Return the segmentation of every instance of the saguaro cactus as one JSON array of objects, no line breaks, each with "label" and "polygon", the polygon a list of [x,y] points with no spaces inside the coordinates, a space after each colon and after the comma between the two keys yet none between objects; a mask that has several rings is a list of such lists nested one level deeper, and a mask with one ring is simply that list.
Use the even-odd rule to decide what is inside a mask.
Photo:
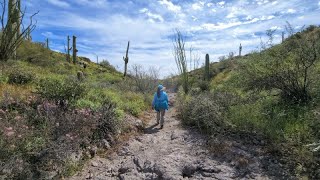
[{"label": "saguaro cactus", "polygon": [[239,51],[239,56],[241,56],[242,50],[242,46],[240,42]]},{"label": "saguaro cactus", "polygon": [[14,30],[17,26],[18,31],[17,31],[15,36],[18,37],[20,35],[21,31],[20,27],[21,23],[21,14],[20,16],[21,8],[21,4],[20,0],[9,0],[8,3],[8,27],[12,30]]},{"label": "saguaro cactus", "polygon": [[67,61],[70,62],[71,62],[70,59],[70,50],[73,48],[71,47],[70,46],[70,38],[71,37],[67,36]]},{"label": "saguaro cactus", "polygon": [[[21,24],[21,17],[20,12],[21,4],[20,0],[9,0],[8,3],[8,21],[7,25],[9,29],[9,33],[10,31],[12,34],[11,38],[12,37],[14,38],[13,42],[17,39],[19,38],[21,32],[20,28]],[[17,47],[14,47],[14,50],[13,55],[15,59],[16,57],[16,51]]]},{"label": "saguaro cactus", "polygon": [[286,33],[282,32],[282,42],[284,42],[284,34]]},{"label": "saguaro cactus", "polygon": [[127,56],[123,57],[124,62],[125,62],[124,77],[126,76],[127,72],[127,66],[129,59],[128,55],[130,43],[130,41],[128,41],[127,50],[126,51],[126,55]]},{"label": "saguaro cactus", "polygon": [[49,49],[49,38],[47,38],[46,41],[46,48]]},{"label": "saguaro cactus", "polygon": [[78,51],[76,47],[76,38],[78,37],[74,36],[73,37],[73,48],[72,46],[73,52],[73,62],[75,65],[77,58],[77,53]]},{"label": "saguaro cactus", "polygon": [[210,65],[209,54],[206,54],[205,65],[205,72],[204,77],[205,75],[205,80],[207,80],[207,82],[210,78],[210,74],[209,69],[210,71],[209,67]]}]

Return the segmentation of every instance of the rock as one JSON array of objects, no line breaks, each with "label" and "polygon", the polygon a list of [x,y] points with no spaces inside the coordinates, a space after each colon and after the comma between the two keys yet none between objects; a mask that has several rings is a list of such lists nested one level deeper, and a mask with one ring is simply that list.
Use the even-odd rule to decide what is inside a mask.
[{"label": "rock", "polygon": [[121,175],[121,174],[125,174],[125,173],[129,172],[130,168],[128,167],[122,167],[118,169],[118,173]]},{"label": "rock", "polygon": [[144,163],[143,170],[144,173],[152,173],[154,171],[154,167],[153,167],[151,162],[148,160],[147,159]]},{"label": "rock", "polygon": [[171,140],[175,140],[175,139],[179,138],[179,135],[178,137],[174,131],[172,131],[171,136]]},{"label": "rock", "polygon": [[142,131],[140,130],[144,130],[144,126],[142,121],[140,119],[136,119],[133,125],[139,130]]},{"label": "rock", "polygon": [[208,167],[203,167],[202,166],[201,171],[208,173],[220,173],[221,171],[221,169],[210,166]]},{"label": "rock", "polygon": [[93,179],[93,175],[94,174],[90,173],[86,176],[86,179]]},{"label": "rock", "polygon": [[103,148],[108,149],[112,148],[111,147],[110,143],[105,139],[102,140],[103,146]]},{"label": "rock", "polygon": [[96,154],[98,149],[96,146],[91,146],[93,147],[89,147],[89,152],[91,156],[92,159]]},{"label": "rock", "polygon": [[140,163],[140,159],[138,157],[134,157],[133,159],[133,163],[134,163],[138,171],[141,172],[143,169]]},{"label": "rock", "polygon": [[70,156],[70,161],[75,162],[79,162],[82,156],[82,151],[77,151],[79,152],[73,152]]},{"label": "rock", "polygon": [[114,145],[115,143],[114,137],[110,134],[107,134],[107,141],[110,142],[111,145]]},{"label": "rock", "polygon": [[94,167],[98,167],[98,163],[97,162],[93,162],[90,164]]},{"label": "rock", "polygon": [[196,172],[197,168],[195,165],[187,165],[183,167],[182,172],[182,176],[184,177],[188,177],[188,178],[192,177],[195,172]]}]

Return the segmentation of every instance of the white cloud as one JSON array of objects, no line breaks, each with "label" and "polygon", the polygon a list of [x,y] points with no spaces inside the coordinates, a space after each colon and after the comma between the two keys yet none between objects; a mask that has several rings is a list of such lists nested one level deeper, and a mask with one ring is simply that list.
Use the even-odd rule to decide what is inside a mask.
[{"label": "white cloud", "polygon": [[174,5],[171,1],[165,0],[160,0],[158,1],[161,5],[165,5],[168,9],[169,10],[174,12],[177,13],[180,11],[181,11],[181,7],[178,5]]},{"label": "white cloud", "polygon": [[[207,3],[207,7],[209,7],[209,8],[213,6],[215,4],[211,3]],[[320,3],[320,2],[319,1],[319,3]]]},{"label": "white cloud", "polygon": [[221,1],[221,2],[216,3],[221,6],[225,5],[225,1]]},{"label": "white cloud", "polygon": [[270,4],[274,5],[278,4],[278,1],[274,1]]},{"label": "white cloud", "polygon": [[73,2],[80,4],[81,5],[83,5],[97,7],[106,7],[104,6],[108,3],[107,2],[106,0],[77,0]]},{"label": "white cloud", "polygon": [[287,10],[287,13],[292,14],[296,13],[296,10],[291,8]]},{"label": "white cloud", "polygon": [[195,10],[202,10],[203,9],[203,5],[199,3],[196,3],[192,4],[192,9]]},{"label": "white cloud", "polygon": [[269,0],[256,0],[256,3],[259,5],[261,5],[269,3]]},{"label": "white cloud", "polygon": [[146,8],[142,8],[144,9],[140,9],[139,12],[142,13],[147,13],[149,10]]},{"label": "white cloud", "polygon": [[149,21],[153,23],[155,22],[155,20],[162,22],[164,21],[163,17],[161,15],[152,13],[146,8],[141,9],[139,12],[145,14],[149,17]]},{"label": "white cloud", "polygon": [[63,8],[64,8],[71,6],[66,2],[59,0],[47,0],[48,2],[56,6]]},{"label": "white cloud", "polygon": [[272,15],[268,16],[263,16],[259,19],[263,21],[266,20],[270,20],[276,17]]}]

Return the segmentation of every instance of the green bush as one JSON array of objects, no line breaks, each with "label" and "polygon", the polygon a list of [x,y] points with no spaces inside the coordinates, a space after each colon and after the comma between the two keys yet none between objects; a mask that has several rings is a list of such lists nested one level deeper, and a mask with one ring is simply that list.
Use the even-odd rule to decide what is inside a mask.
[{"label": "green bush", "polygon": [[229,107],[226,113],[226,118],[235,126],[236,130],[239,130],[248,132],[252,132],[260,134],[270,138],[274,141],[285,141],[297,144],[305,143],[309,142],[314,138],[312,137],[313,131],[310,127],[313,118],[310,115],[309,111],[307,107],[299,106],[285,106],[281,104],[278,104],[276,99],[269,97],[268,98],[260,99],[256,101],[250,102],[243,102]]},{"label": "green bush", "polygon": [[208,91],[210,88],[209,82],[205,81],[200,81],[198,84],[198,85],[202,92],[203,91]]},{"label": "green bush", "polygon": [[122,125],[121,120],[117,118],[119,112],[116,111],[116,105],[109,100],[108,99],[104,101],[102,106],[100,110],[99,111],[101,114],[101,116],[98,122],[97,127],[93,134],[93,139],[96,140],[103,139],[107,138],[108,134],[117,134],[120,129],[121,131]]},{"label": "green bush", "polygon": [[178,108],[179,112],[179,117],[184,125],[197,127],[201,131],[212,134],[223,131],[226,126],[226,124],[222,116],[223,111],[219,104],[215,100],[214,96],[209,93],[206,93],[191,97],[189,96],[179,96],[179,104]]},{"label": "green bush", "polygon": [[0,74],[0,84],[7,83],[8,79],[8,77],[2,74]]},{"label": "green bush", "polygon": [[73,77],[62,80],[63,79],[48,78],[40,80],[37,87],[37,93],[42,97],[60,104],[58,105],[63,106],[64,106],[68,103],[74,103],[86,92],[86,88],[85,84],[79,81],[76,78]]},{"label": "green bush", "polygon": [[17,70],[17,71],[9,73],[8,78],[8,83],[13,84],[18,84],[22,85],[23,84],[27,84],[33,81],[35,78],[31,73],[24,71],[21,70]]},{"label": "green bush", "polygon": [[51,51],[45,48],[42,44],[38,43],[33,43],[26,41],[24,41],[19,47],[17,50],[17,59],[20,59],[31,63],[36,65],[45,67],[52,66],[57,62],[52,59],[51,58]]},{"label": "green bush", "polygon": [[291,36],[290,39],[280,45],[274,46],[267,51],[250,55],[250,57],[240,62],[239,77],[242,77],[240,82],[245,89],[250,90],[255,90],[259,91],[266,90],[278,90],[282,101],[287,103],[298,104],[310,103],[313,97],[312,94],[312,90],[314,85],[318,80],[316,67],[320,62],[319,54],[320,56],[320,34],[318,29],[313,32],[308,34],[298,33]]}]

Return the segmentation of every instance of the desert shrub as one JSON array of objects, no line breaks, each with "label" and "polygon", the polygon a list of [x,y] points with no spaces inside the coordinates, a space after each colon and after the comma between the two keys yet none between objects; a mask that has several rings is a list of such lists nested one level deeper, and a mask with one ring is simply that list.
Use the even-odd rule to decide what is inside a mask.
[{"label": "desert shrub", "polygon": [[313,140],[313,132],[310,125],[313,119],[308,108],[309,107],[279,104],[275,98],[271,97],[266,97],[255,100],[243,100],[239,103],[231,106],[227,109],[226,117],[234,126],[238,130],[248,132],[254,132],[265,136],[271,139],[276,142],[285,140],[285,141],[297,144],[305,143],[309,142]]},{"label": "desert shrub", "polygon": [[1,72],[0,73],[0,84],[2,84],[7,83],[8,79],[8,77],[4,74]]},{"label": "desert shrub", "polygon": [[[144,100],[144,95],[142,94],[137,93],[133,92],[117,92],[113,90],[108,90],[104,92],[107,98],[108,97],[111,101],[111,102],[115,103],[119,109],[123,110],[126,112],[131,114],[135,116],[139,116],[143,111],[146,107],[146,103]],[[152,102],[146,102],[149,104]]]},{"label": "desert shrub", "polygon": [[[131,92],[127,92],[121,97],[123,98],[122,101],[125,102],[123,105],[125,111],[129,112],[133,115],[137,117],[137,116],[141,114],[141,113],[146,107],[145,103],[146,103],[144,100],[144,96],[141,94]],[[150,102],[152,101],[148,102],[147,103],[152,103]]]},{"label": "desert shrub", "polygon": [[50,66],[52,66],[57,62],[50,58],[51,52],[40,44],[38,43],[34,43],[26,41],[25,40],[17,50],[17,58],[31,63],[34,64],[45,67]]},{"label": "desert shrub", "polygon": [[11,72],[9,73],[8,78],[8,83],[13,84],[27,84],[31,82],[35,79],[34,75],[29,72],[28,72],[21,70],[17,70],[13,72]]},{"label": "desert shrub", "polygon": [[211,134],[215,133],[220,132],[227,126],[223,119],[222,114],[222,109],[219,105],[215,100],[213,95],[209,93],[205,93],[191,97],[189,96],[180,96],[178,110],[179,108],[179,117],[184,125],[197,127],[200,131],[205,132]]},{"label": "desert shrub", "polygon": [[114,72],[116,71],[116,69],[113,65],[112,66],[108,60],[101,60],[103,61],[99,62],[99,65],[103,67],[104,68],[108,69],[109,71]]},{"label": "desert shrub", "polygon": [[107,97],[107,95],[105,94],[103,89],[99,88],[94,88],[96,89],[90,89],[86,94],[76,101],[76,103],[75,103],[77,108],[89,108],[96,111],[102,107],[103,100],[104,101]]},{"label": "desert shrub", "polygon": [[60,104],[58,105],[63,106],[64,106],[68,103],[72,104],[73,103],[78,99],[86,92],[86,88],[85,84],[79,81],[75,78],[71,77],[66,79],[48,78],[40,80],[37,86],[37,93],[42,97]]},{"label": "desert shrub", "polygon": [[96,111],[101,108],[105,100],[108,99],[114,104],[116,105],[116,111],[117,117],[121,117],[124,115],[124,111],[135,116],[139,116],[143,111],[146,107],[146,103],[150,104],[151,102],[151,98],[149,95],[145,95],[133,92],[128,92],[113,90],[114,89],[95,88],[97,89],[93,89],[89,90],[87,94],[76,101],[75,105],[79,108],[89,108],[95,111]]},{"label": "desert shrub", "polygon": [[296,104],[303,103],[308,103],[313,99],[311,91],[313,85],[317,80],[317,76],[316,65],[319,64],[320,42],[319,30],[314,31],[314,32],[306,34],[298,33],[289,37],[291,38],[280,45],[274,46],[267,51],[257,54],[252,54],[251,57],[241,62],[238,76],[242,77],[241,84],[248,90],[279,90],[279,94],[282,100],[287,102]]},{"label": "desert shrub", "polygon": [[93,138],[96,140],[97,139],[105,139],[108,135],[112,134],[114,135],[118,133],[122,126],[121,122],[117,117],[116,107],[114,103],[113,104],[110,100],[106,100],[103,104],[101,109],[99,111],[101,115],[97,123],[97,127],[94,132],[93,134]]},{"label": "desert shrub", "polygon": [[133,65],[129,72],[130,76],[132,77],[133,85],[135,89],[136,92],[145,94],[148,93],[153,92],[156,88],[158,84],[159,73],[159,69],[158,69],[151,67],[147,70],[140,65]]},{"label": "desert shrub", "polygon": [[209,82],[205,81],[201,81],[198,83],[198,87],[199,87],[201,91],[208,91],[210,88]]}]

